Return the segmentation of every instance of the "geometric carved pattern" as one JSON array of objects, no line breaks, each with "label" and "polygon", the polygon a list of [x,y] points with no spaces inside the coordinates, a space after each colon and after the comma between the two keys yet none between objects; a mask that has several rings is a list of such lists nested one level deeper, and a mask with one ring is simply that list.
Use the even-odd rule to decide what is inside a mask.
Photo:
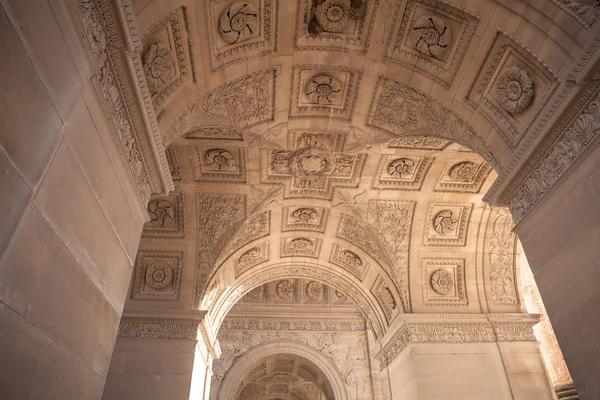
[{"label": "geometric carved pattern", "polygon": [[188,149],[193,162],[195,181],[214,181],[222,183],[246,183],[246,164],[245,149],[242,148],[202,147],[195,146]]},{"label": "geometric carved pattern", "polygon": [[302,256],[315,258],[319,257],[320,250],[322,243],[321,239],[302,237],[281,238],[281,249],[280,256],[285,257]]},{"label": "geometric carved pattern", "polygon": [[362,281],[364,273],[369,269],[369,264],[354,252],[337,244],[334,243],[330,259],[331,262],[345,269]]},{"label": "geometric carved pattern", "polygon": [[205,16],[208,21],[206,25],[211,43],[210,50],[210,62],[212,72],[238,61],[245,59],[251,54],[262,53],[272,51],[275,46],[277,27],[276,12],[272,12],[272,0],[255,0],[251,2],[235,2],[231,0],[214,0],[205,2]]},{"label": "geometric carved pattern", "polygon": [[313,0],[298,0],[295,39],[294,44],[296,49],[311,49],[315,50],[328,49],[342,49],[346,51],[350,50],[362,52],[366,52],[375,17],[375,12],[378,5],[378,0],[366,0],[362,2],[366,5],[363,15],[357,18],[348,18],[345,26],[340,31],[334,32],[328,31],[324,29],[317,34],[309,33],[309,25],[316,20],[314,13],[315,9]]},{"label": "geometric carved pattern", "polygon": [[178,300],[179,298],[181,284],[183,263],[183,253],[179,251],[161,251],[139,250],[137,255],[132,296],[132,300]]},{"label": "geometric carved pattern", "polygon": [[464,160],[452,160],[445,166],[436,183],[434,190],[439,191],[470,193],[478,193],[482,185],[492,168],[487,162],[479,162]]},{"label": "geometric carved pattern", "polygon": [[556,88],[559,82],[556,76],[541,60],[513,38],[500,31],[496,35],[485,60],[469,93],[468,98],[475,106],[480,108],[491,120],[497,124],[510,146],[516,146],[525,131],[529,128]]},{"label": "geometric carved pattern", "polygon": [[382,155],[377,169],[377,173],[373,183],[373,188],[378,189],[394,189],[419,190],[427,171],[433,162],[433,159],[426,157],[391,155]]},{"label": "geometric carved pattern", "polygon": [[358,92],[358,85],[361,75],[360,70],[338,67],[334,68],[320,65],[299,65],[293,67],[293,86],[290,101],[290,117],[300,117],[304,116],[334,118],[350,120]]},{"label": "geometric carved pattern", "polygon": [[145,224],[142,234],[145,237],[176,238],[184,238],[184,218],[183,197],[183,193],[174,193],[166,197],[152,198],[148,204],[148,213],[150,217],[150,221]]},{"label": "geometric carved pattern", "polygon": [[235,262],[235,270],[234,268],[236,278],[244,272],[264,262],[268,261],[269,257],[269,243],[265,242],[253,247],[241,254]]},{"label": "geometric carved pattern", "polygon": [[314,231],[324,233],[326,224],[330,209],[329,208],[313,206],[284,206],[282,214],[282,232],[288,231],[299,230]]},{"label": "geometric carved pattern", "polygon": [[428,258],[421,259],[425,287],[424,296],[424,305],[468,305],[465,283],[465,259]]},{"label": "geometric carved pattern", "polygon": [[187,18],[184,7],[180,7],[156,24],[143,38],[144,48],[142,55],[142,59],[149,88],[151,92],[154,109],[158,111],[173,94],[180,88],[193,81],[193,69],[191,64],[186,22]]},{"label": "geometric carved pattern", "polygon": [[451,246],[465,246],[469,219],[473,204],[459,204],[435,203],[430,205],[427,221],[427,227],[425,230],[424,245]]},{"label": "geometric carved pattern", "polygon": [[[404,7],[404,2],[399,2],[394,15],[395,27],[391,29],[388,37],[386,58],[415,68],[440,81],[446,86],[450,86],[458,70],[478,23],[478,18],[463,9],[442,1],[422,0],[409,0]],[[403,8],[401,20],[397,18]]]}]

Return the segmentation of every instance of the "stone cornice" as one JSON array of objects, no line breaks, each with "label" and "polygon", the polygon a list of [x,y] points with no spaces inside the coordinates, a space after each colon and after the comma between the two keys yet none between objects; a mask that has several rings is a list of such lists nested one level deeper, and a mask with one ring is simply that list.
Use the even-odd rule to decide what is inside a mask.
[{"label": "stone cornice", "polygon": [[140,196],[141,201],[145,207],[152,193],[167,193],[173,189],[173,184],[165,154],[165,150],[156,120],[142,66],[140,54],[142,47],[131,0],[73,0],[76,14],[79,18],[83,35],[86,39],[96,71],[95,80],[108,117],[112,124]]},{"label": "stone cornice", "polygon": [[402,322],[394,334],[385,339],[382,348],[375,357],[380,363],[383,368],[387,367],[405,348],[412,344],[423,343],[486,343],[509,342],[529,342],[536,341],[532,328],[539,320],[539,314],[495,314],[455,315],[449,314],[443,315],[428,315],[408,314],[401,317]]},{"label": "stone cornice", "polygon": [[275,315],[267,317],[251,315],[247,313],[226,316],[221,326],[222,330],[243,330],[282,331],[308,331],[317,332],[322,331],[349,332],[366,331],[366,323],[363,317],[357,316],[340,317],[305,315]]}]

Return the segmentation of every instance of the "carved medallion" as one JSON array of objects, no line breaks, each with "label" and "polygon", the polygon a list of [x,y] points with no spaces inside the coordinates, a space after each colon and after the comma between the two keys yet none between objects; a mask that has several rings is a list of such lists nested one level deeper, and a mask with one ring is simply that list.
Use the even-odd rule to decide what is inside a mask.
[{"label": "carved medallion", "polygon": [[394,189],[419,190],[428,170],[433,163],[433,159],[428,157],[409,156],[400,156],[382,155],[377,168],[377,174],[374,178],[372,186],[376,189]]},{"label": "carved medallion", "polygon": [[134,275],[133,278],[132,299],[137,300],[178,300],[179,298],[182,275],[183,263],[183,252],[173,251],[139,250],[137,255]]},{"label": "carved medallion", "polygon": [[330,103],[339,103],[341,93],[342,84],[337,78],[327,75],[319,75],[311,79],[307,84],[305,89],[306,95],[313,104]]},{"label": "carved medallion", "polygon": [[149,46],[143,57],[143,66],[149,90],[152,94],[156,94],[162,87],[166,85],[173,76],[175,71],[172,53],[169,47],[163,42],[157,41]]},{"label": "carved medallion", "polygon": [[184,236],[183,198],[183,193],[175,193],[168,196],[162,196],[159,198],[153,198],[149,201],[147,209],[150,220],[144,226],[142,235],[146,237],[159,237],[180,238]]},{"label": "carved medallion", "polygon": [[173,273],[172,269],[168,264],[161,262],[156,262],[149,265],[146,271],[145,278],[147,284],[151,287],[158,290],[163,288],[167,286],[172,281]]},{"label": "carved medallion", "polygon": [[173,212],[170,202],[159,199],[151,200],[148,205],[148,211],[150,215],[150,223],[156,226],[164,226],[169,224],[173,219]]},{"label": "carved medallion", "polygon": [[473,205],[469,204],[441,203],[432,203],[429,209],[427,225],[423,245],[464,246],[466,243],[467,231],[468,223]]},{"label": "carved medallion", "polygon": [[453,277],[451,273],[444,269],[435,270],[431,276],[430,282],[434,291],[441,295],[445,295],[449,293],[453,290],[454,283],[453,282]]},{"label": "carved medallion", "polygon": [[466,161],[454,165],[449,172],[449,177],[458,182],[468,182],[472,181],[474,177],[477,172],[477,165],[472,162]]},{"label": "carved medallion", "polygon": [[259,13],[256,7],[251,3],[243,1],[238,1],[231,4],[221,15],[219,22],[219,26],[220,32],[224,40],[229,43],[239,43],[258,35],[260,27]]},{"label": "carved medallion", "polygon": [[456,230],[456,226],[458,221],[452,210],[442,210],[436,214],[432,222],[434,230],[441,236],[450,236],[454,234]]},{"label": "carved medallion", "polygon": [[422,15],[413,21],[412,30],[411,34],[415,43],[417,50],[426,55],[433,57],[438,57],[447,52],[452,41],[452,31],[442,18],[434,15]]},{"label": "carved medallion", "polygon": [[339,33],[344,32],[348,26],[350,19],[358,20],[364,16],[366,12],[366,0],[319,0],[314,2],[313,16],[308,25],[308,31],[313,34],[318,34],[322,32]]},{"label": "carved medallion", "polygon": [[497,80],[496,86],[497,90],[496,94],[498,103],[507,111],[512,114],[517,114],[522,112],[531,104],[534,94],[534,83],[527,71],[518,67],[511,67],[501,72]]},{"label": "carved medallion", "polygon": [[322,298],[323,294],[323,286],[321,283],[314,281],[310,281],[312,282],[309,282],[306,288],[306,294],[310,300],[318,300]]},{"label": "carved medallion", "polygon": [[396,177],[406,179],[411,177],[414,175],[415,167],[415,161],[408,158],[399,158],[390,162],[387,167],[388,175]]},{"label": "carved medallion", "polygon": [[306,230],[324,232],[329,212],[328,208],[314,206],[306,207],[292,207],[286,206],[283,208],[282,219],[282,231],[301,230]]},{"label": "carved medallion", "polygon": [[282,299],[286,300],[290,300],[294,298],[295,286],[293,282],[289,280],[283,280],[276,284],[276,292],[278,296]]},{"label": "carved medallion", "polygon": [[235,167],[234,163],[235,159],[233,155],[228,151],[223,149],[213,149],[205,152],[206,163],[204,167],[208,170],[230,170]]}]

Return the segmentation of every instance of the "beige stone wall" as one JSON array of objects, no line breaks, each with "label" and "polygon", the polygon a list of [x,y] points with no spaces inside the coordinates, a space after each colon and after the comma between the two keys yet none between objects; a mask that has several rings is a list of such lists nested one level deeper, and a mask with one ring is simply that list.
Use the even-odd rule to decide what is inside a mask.
[{"label": "beige stone wall", "polygon": [[145,215],[138,196],[95,91],[86,50],[66,1],[11,1],[2,1],[0,13],[0,161],[0,203],[5,214],[0,227],[0,351],[1,356],[0,395],[3,399],[100,399],[103,388]]}]

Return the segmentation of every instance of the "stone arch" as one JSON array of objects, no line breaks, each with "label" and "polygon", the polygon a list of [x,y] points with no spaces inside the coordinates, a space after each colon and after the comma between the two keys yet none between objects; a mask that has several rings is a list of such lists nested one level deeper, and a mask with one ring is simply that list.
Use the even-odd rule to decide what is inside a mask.
[{"label": "stone arch", "polygon": [[208,317],[215,333],[219,330],[221,323],[233,305],[252,289],[262,284],[281,278],[308,278],[328,285],[340,291],[352,299],[362,311],[368,323],[372,328],[376,337],[380,337],[385,333],[387,325],[384,310],[371,292],[359,282],[351,277],[347,276],[341,268],[327,262],[318,262],[305,260],[300,263],[291,260],[287,262],[277,262],[263,266],[253,274],[242,278],[231,286],[217,293],[214,299],[208,306]]},{"label": "stone arch", "polygon": [[335,400],[346,400],[348,397],[345,386],[338,369],[330,360],[318,351],[310,346],[296,341],[276,340],[261,344],[249,350],[240,357],[227,372],[221,385],[222,389],[218,396],[218,400],[226,400],[233,399],[239,381],[247,369],[251,367],[256,361],[268,356],[275,354],[290,354],[299,356],[310,361],[318,367],[327,379],[331,387]]}]

